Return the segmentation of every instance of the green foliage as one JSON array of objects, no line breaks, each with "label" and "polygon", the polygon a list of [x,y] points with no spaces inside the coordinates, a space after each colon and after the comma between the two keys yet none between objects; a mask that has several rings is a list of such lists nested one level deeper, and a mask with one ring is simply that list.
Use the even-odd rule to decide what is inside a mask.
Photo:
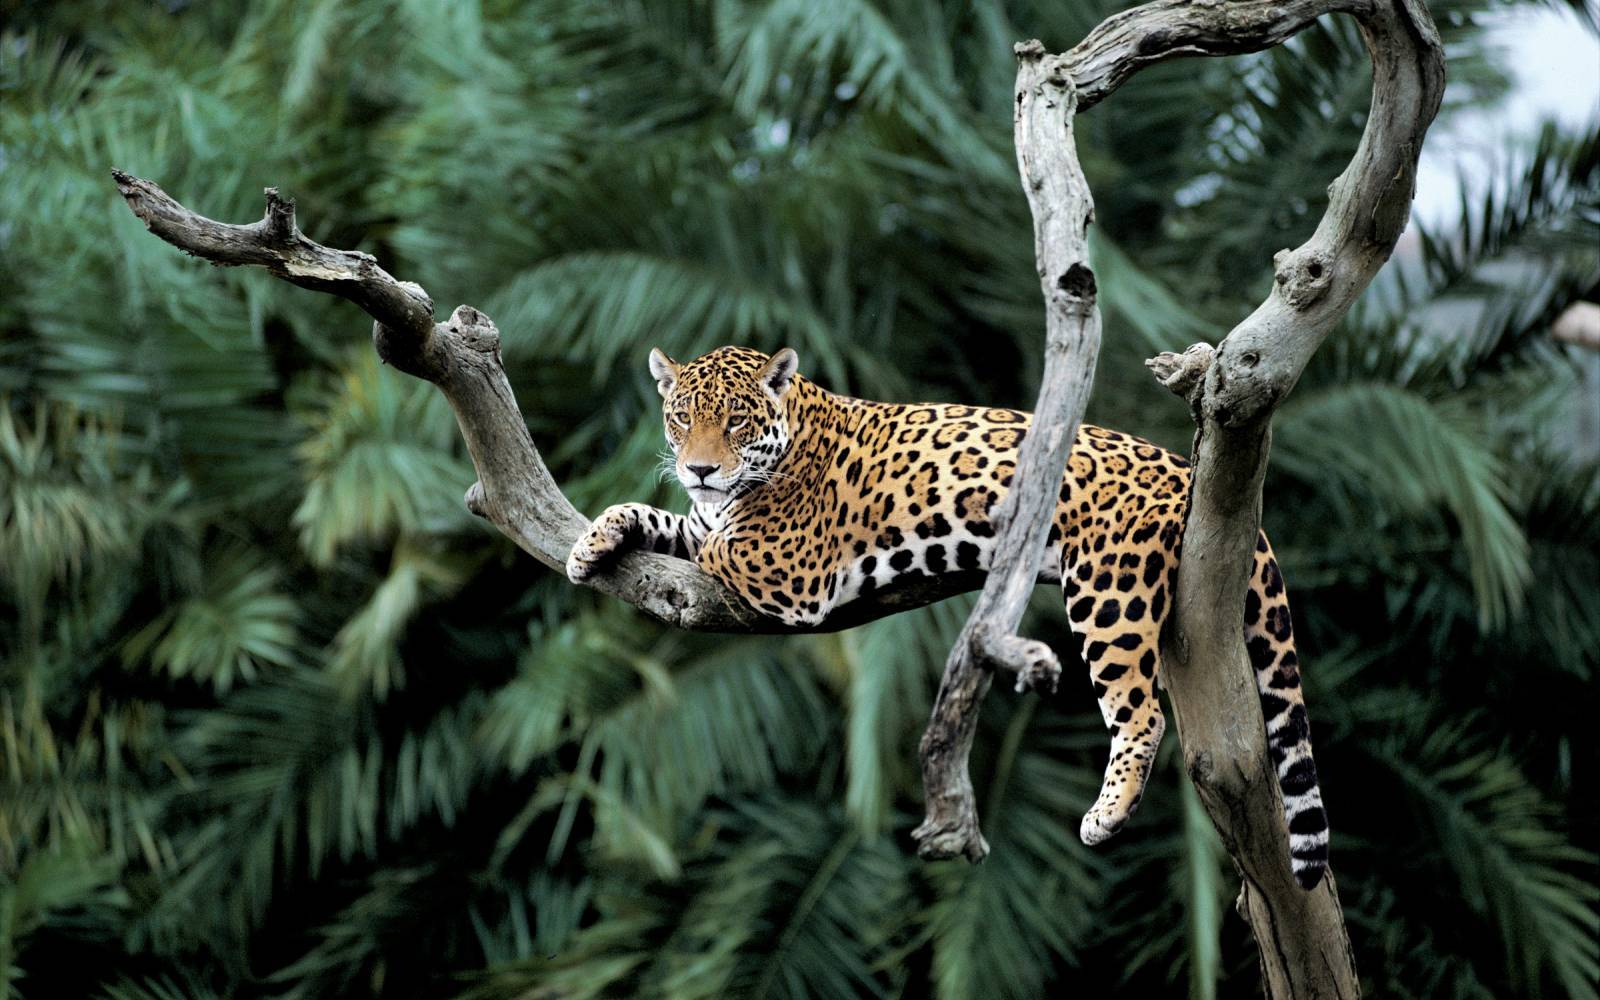
[{"label": "green foliage", "polygon": [[304,494],[292,517],[308,559],[317,566],[328,566],[343,546],[355,543],[383,544],[397,533],[441,533],[459,525],[466,516],[451,486],[468,476],[467,467],[451,452],[456,430],[441,395],[419,380],[402,381],[383,370],[373,351],[363,351],[348,371],[306,392],[306,436],[300,448],[306,479]]},{"label": "green foliage", "polygon": [[209,684],[219,693],[226,693],[236,681],[255,681],[261,670],[273,666],[290,667],[296,660],[296,621],[300,612],[297,603],[282,591],[279,570],[262,557],[240,550],[209,553],[204,568],[204,580],[200,593],[175,603],[129,637],[123,648],[124,661],[132,665],[145,663],[175,679],[189,677]]},{"label": "green foliage", "polygon": [[[1425,525],[1429,512],[1446,510],[1457,522],[1454,530],[1428,532],[1460,539],[1479,606],[1479,622],[1487,629],[1502,625],[1522,595],[1530,577],[1526,540],[1507,506],[1509,491],[1500,462],[1478,437],[1456,427],[1428,401],[1398,386],[1355,383],[1302,394],[1286,405],[1276,428],[1275,460],[1286,473],[1313,485],[1332,499],[1346,525],[1382,528],[1393,520]],[[1377,567],[1386,578],[1402,577],[1403,567]],[[1340,432],[1367,423],[1367,431],[1358,438]]]},{"label": "green foliage", "polygon": [[1594,997],[1600,973],[1600,922],[1588,902],[1590,887],[1570,871],[1591,859],[1542,822],[1554,812],[1541,794],[1503,754],[1473,738],[1474,716],[1455,723],[1429,727],[1420,719],[1402,746],[1382,747],[1376,756],[1408,787],[1425,843],[1452,845],[1446,857],[1455,873],[1463,903],[1498,928],[1513,989],[1536,993],[1547,961],[1560,987],[1571,997]]},{"label": "green foliage", "polygon": [[[493,314],[533,437],[581,509],[627,500],[683,503],[655,477],[660,428],[642,358],[653,345],[682,358],[723,343],[794,344],[808,373],[858,395],[1026,404],[1037,376],[1042,307],[1008,133],[1015,39],[1067,48],[1118,4],[682,0],[140,4],[81,0],[9,7],[0,60],[0,965],[21,997],[390,996],[822,996],[1255,995],[1254,946],[1229,906],[1234,876],[1168,741],[1139,817],[1114,843],[1089,852],[1074,831],[1099,782],[1107,741],[1086,687],[1069,679],[1056,699],[990,694],[971,764],[992,857],[981,867],[917,862],[908,837],[921,812],[916,749],[944,656],[970,605],[958,600],[838,635],[780,639],[675,634],[537,567],[467,517],[460,498],[474,476],[441,396],[375,361],[365,319],[349,305],[255,274],[202,267],[148,236],[113,194],[110,165],[154,178],[196,209],[235,222],[257,217],[263,185],[283,186],[315,239],[365,249],[448,306],[468,300]],[[1466,180],[1458,217],[1408,238],[1369,295],[1314,360],[1277,422],[1264,514],[1290,582],[1340,887],[1364,979],[1376,996],[1596,996],[1596,674],[1600,661],[1600,460],[1573,429],[1595,360],[1548,338],[1553,317],[1600,284],[1600,129],[1510,133],[1493,177]],[[1141,369],[1149,353],[1223,335],[1266,291],[1271,252],[1306,237],[1361,131],[1370,72],[1353,25],[1333,19],[1262,56],[1154,66],[1078,122],[1080,149],[1098,204],[1092,251],[1107,328],[1092,418],[1184,448],[1188,416]],[[1434,2],[1451,65],[1446,109],[1492,106],[1510,84],[1485,27],[1533,7],[1515,0]],[[1069,648],[1055,596],[1042,593],[1030,633]],[[1562,3],[1577,30],[1594,30],[1593,5]]]}]

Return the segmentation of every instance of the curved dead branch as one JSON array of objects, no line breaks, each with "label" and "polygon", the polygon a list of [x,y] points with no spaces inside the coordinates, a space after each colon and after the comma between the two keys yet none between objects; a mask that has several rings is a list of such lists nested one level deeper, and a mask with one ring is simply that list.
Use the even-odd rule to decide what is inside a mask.
[{"label": "curved dead branch", "polygon": [[[373,341],[381,358],[399,370],[437,385],[453,408],[479,478],[465,494],[466,506],[544,564],[562,573],[568,553],[590,523],[571,504],[547,469],[527,429],[502,365],[498,331],[491,319],[471,306],[459,306],[446,322],[435,323],[433,301],[419,285],[392,277],[367,253],[325,247],[306,237],[297,227],[293,202],[267,187],[265,216],[256,224],[224,224],[194,213],[153,183],[114,168],[113,177],[128,206],[153,234],[183,251],[221,266],[256,265],[295,285],[340,296],[363,308],[374,320]],[[820,628],[796,629],[757,613],[721,583],[688,561],[637,551],[622,558],[612,571],[596,577],[588,585],[627,602],[659,621],[684,630],[768,634],[844,629],[981,587],[984,578],[978,573],[906,581],[840,608]]]},{"label": "curved dead branch", "polygon": [[[1016,671],[1019,687],[1054,688],[1061,666],[1049,648],[1014,634],[1042,557],[1052,504],[1091,384],[1101,331],[1084,239],[1093,204],[1072,141],[1073,116],[1104,99],[1142,67],[1179,56],[1243,54],[1276,46],[1324,13],[1355,15],[1374,66],[1373,107],[1352,163],[1329,189],[1329,207],[1310,241],[1275,256],[1276,284],[1267,301],[1214,350],[1205,344],[1149,362],[1163,384],[1191,401],[1197,424],[1193,487],[1173,615],[1163,646],[1163,673],[1191,775],[1244,880],[1239,906],[1256,934],[1269,996],[1356,996],[1358,986],[1331,876],[1317,892],[1303,893],[1289,876],[1287,843],[1253,681],[1240,637],[1246,574],[1257,529],[1271,413],[1293,386],[1310,357],[1387,258],[1408,216],[1421,140],[1438,106],[1444,80],[1439,39],[1420,0],[1158,0],[1109,18],[1066,55],[1049,55],[1037,41],[1019,45],[1014,131],[1019,169],[1035,222],[1036,257],[1048,314],[1044,377],[1011,492],[996,514],[1000,553],[986,580],[977,574],[910,581],[839,608],[819,630],[845,628],[983,586],[983,592],[952,653],[922,747],[928,816],[917,832],[924,857],[984,856],[967,764],[976,714],[995,666]],[[526,428],[501,364],[498,331],[488,317],[466,305],[436,324],[431,300],[419,286],[390,277],[368,254],[321,247],[295,227],[293,205],[268,188],[266,217],[251,225],[228,225],[197,216],[148,181],[113,171],[127,204],[159,238],[218,265],[262,265],[281,279],[356,302],[374,318],[374,345],[384,360],[441,388],[455,412],[480,478],[467,492],[466,504],[536,558],[558,571],[587,524],[554,483]],[[780,633],[798,631],[762,617],[690,562],[635,552],[590,584],[666,623],[689,630]]]},{"label": "curved dead branch", "polygon": [[1093,206],[1073,149],[1073,115],[1104,98],[1140,68],[1175,56],[1244,54],[1277,45],[1324,13],[1354,14],[1374,65],[1373,99],[1364,134],[1350,165],[1330,187],[1328,208],[1309,242],[1275,255],[1276,283],[1267,301],[1214,350],[1205,344],[1149,363],[1162,383],[1191,401],[1197,425],[1193,480],[1173,614],[1164,637],[1162,669],[1192,780],[1243,878],[1239,909],[1255,930],[1267,995],[1358,997],[1359,985],[1331,873],[1315,892],[1301,892],[1292,879],[1277,781],[1266,748],[1265,729],[1242,637],[1246,580],[1257,533],[1271,412],[1292,388],[1313,352],[1378,272],[1408,219],[1421,141],[1443,95],[1443,58],[1437,34],[1421,0],[1159,0],[1109,18],[1068,54],[1050,57],[1036,41],[1018,46],[1015,137],[1020,173],[1035,223],[1037,265],[1047,306],[1046,365],[1034,421],[1000,517],[1001,553],[949,660],[922,747],[927,816],[916,832],[924,857],[985,856],[966,760],[992,665],[1016,670],[1020,683],[1055,684],[1060,668],[1050,651],[1015,635],[1040,558],[1065,460],[1082,414],[1099,346],[1099,324],[1083,239]]},{"label": "curved dead branch", "polygon": [[1372,14],[1377,0],[1159,0],[1110,16],[1062,58],[1069,64],[1080,113],[1104,100],[1136,72],[1155,63],[1186,56],[1226,56],[1262,51],[1282,43],[1323,15],[1331,13]]},{"label": "curved dead branch", "polygon": [[[1314,893],[1298,893],[1282,860],[1289,844],[1279,814],[1278,782],[1266,750],[1251,667],[1238,629],[1259,522],[1272,414],[1295,385],[1308,361],[1385,263],[1408,219],[1422,139],[1440,104],[1444,82],[1442,50],[1433,24],[1420,0],[1396,0],[1356,13],[1374,68],[1373,96],[1365,131],[1351,163],[1329,188],[1329,204],[1314,234],[1300,247],[1275,254],[1275,284],[1266,301],[1212,351],[1190,348],[1169,388],[1189,400],[1197,426],[1184,548],[1162,652],[1162,671],[1191,777],[1242,878],[1239,908],[1256,934],[1268,996],[1359,996],[1359,987],[1331,873]],[[1157,374],[1174,359],[1169,355],[1152,362]]]},{"label": "curved dead branch", "polygon": [[994,514],[998,542],[984,589],[952,649],[921,748],[926,818],[913,834],[925,859],[962,857],[979,862],[989,850],[980,832],[967,762],[976,729],[977,708],[988,688],[991,668],[1005,668],[1018,674],[1018,686],[1054,690],[1062,667],[1047,645],[1015,635],[1046,551],[1046,541],[1063,471],[1091,388],[1101,337],[1094,276],[1087,262],[1087,229],[1093,215],[1092,197],[1077,158],[1073,133],[1075,98],[1067,62],[1033,41],[1017,45],[1018,71],[1014,108],[1014,133],[1019,169],[1034,220],[1036,261],[1046,305],[1047,331],[1043,377],[1030,431],[1022,443],[1011,489]]}]

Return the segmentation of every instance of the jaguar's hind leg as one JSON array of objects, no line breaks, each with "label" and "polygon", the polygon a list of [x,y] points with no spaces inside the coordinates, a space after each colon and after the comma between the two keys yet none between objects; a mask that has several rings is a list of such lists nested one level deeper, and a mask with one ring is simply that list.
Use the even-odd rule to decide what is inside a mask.
[{"label": "jaguar's hind leg", "polygon": [[1071,627],[1083,639],[1083,655],[1104,720],[1114,736],[1100,795],[1081,822],[1080,835],[1085,844],[1098,844],[1117,832],[1137,808],[1165,728],[1165,720],[1153,687],[1159,666],[1159,638],[1167,600],[1167,560],[1159,546],[1112,554],[1086,553],[1070,561],[1062,582]]}]

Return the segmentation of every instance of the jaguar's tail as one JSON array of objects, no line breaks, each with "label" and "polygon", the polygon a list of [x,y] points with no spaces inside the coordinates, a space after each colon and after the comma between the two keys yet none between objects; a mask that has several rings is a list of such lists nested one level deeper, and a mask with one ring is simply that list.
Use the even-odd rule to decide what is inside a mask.
[{"label": "jaguar's tail", "polygon": [[1329,833],[1310,741],[1309,725],[1302,693],[1288,601],[1279,568],[1264,534],[1259,537],[1246,604],[1244,636],[1256,679],[1267,730],[1269,749],[1277,770],[1289,835],[1291,868],[1298,883],[1307,890],[1318,885],[1328,865]]}]

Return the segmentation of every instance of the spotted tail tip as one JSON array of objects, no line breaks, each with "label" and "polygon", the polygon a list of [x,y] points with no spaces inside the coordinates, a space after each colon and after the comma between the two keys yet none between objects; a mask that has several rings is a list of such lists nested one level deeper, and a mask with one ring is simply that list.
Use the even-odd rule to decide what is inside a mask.
[{"label": "spotted tail tip", "polygon": [[1329,848],[1328,828],[1325,813],[1319,803],[1297,811],[1289,822],[1291,869],[1297,883],[1303,888],[1309,890],[1319,885],[1328,866]]}]

